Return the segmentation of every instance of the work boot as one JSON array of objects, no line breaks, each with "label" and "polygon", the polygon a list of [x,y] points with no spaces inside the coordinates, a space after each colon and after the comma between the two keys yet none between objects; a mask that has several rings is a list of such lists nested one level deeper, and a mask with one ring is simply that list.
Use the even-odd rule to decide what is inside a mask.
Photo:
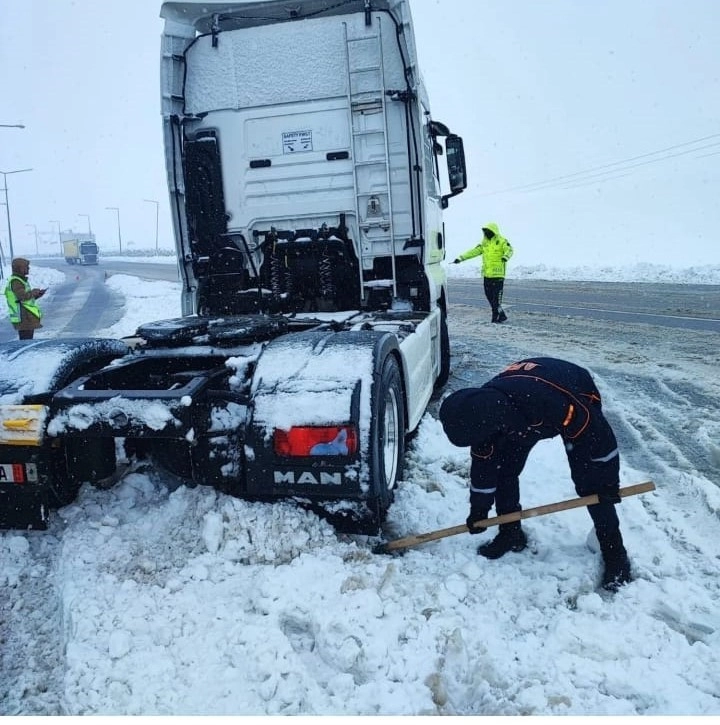
[{"label": "work boot", "polygon": [[481,545],[477,548],[477,553],[489,559],[498,559],[508,552],[519,552],[523,550],[527,547],[527,538],[521,527],[520,522],[514,522],[509,524],[501,524],[499,527],[499,532],[492,541]]},{"label": "work boot", "polygon": [[501,310],[498,316],[497,322],[500,323],[507,321],[507,316],[503,309]]},{"label": "work boot", "polygon": [[607,591],[615,592],[622,586],[632,581],[630,564],[619,529],[613,529],[609,530],[596,527],[596,532],[604,563],[604,569],[601,586]]},{"label": "work boot", "polygon": [[602,588],[611,592],[615,592],[622,586],[632,581],[629,559],[625,555],[624,559],[617,561],[606,561],[602,581]]}]

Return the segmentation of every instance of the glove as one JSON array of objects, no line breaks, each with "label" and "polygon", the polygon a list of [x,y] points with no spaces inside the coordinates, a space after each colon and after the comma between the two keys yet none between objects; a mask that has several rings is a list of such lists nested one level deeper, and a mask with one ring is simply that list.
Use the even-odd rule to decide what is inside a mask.
[{"label": "glove", "polygon": [[618,504],[622,501],[619,492],[619,487],[614,488],[608,488],[604,489],[598,493],[598,498],[600,503]]},{"label": "glove", "polygon": [[453,260],[452,264],[458,264],[462,261],[458,258],[457,258]]},{"label": "glove", "polygon": [[488,511],[479,509],[471,509],[470,515],[466,518],[466,526],[471,534],[478,534],[486,531],[488,527],[474,527],[475,522],[481,521],[488,518]]}]

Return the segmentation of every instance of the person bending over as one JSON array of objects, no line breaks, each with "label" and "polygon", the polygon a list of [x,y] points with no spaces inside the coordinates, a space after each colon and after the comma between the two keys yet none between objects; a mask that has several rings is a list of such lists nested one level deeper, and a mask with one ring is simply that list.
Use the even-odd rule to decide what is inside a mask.
[{"label": "person bending over", "polygon": [[[604,563],[602,586],[612,592],[632,579],[630,565],[620,529],[615,504],[619,503],[619,454],[615,435],[602,410],[600,394],[589,372],[576,364],[556,358],[536,357],[513,363],[481,387],[461,389],[451,394],[442,402],[439,416],[448,439],[456,446],[470,447],[471,463],[470,513],[467,519],[468,528],[472,534],[486,530],[473,524],[486,518],[494,503],[497,516],[521,511],[519,478],[532,448],[541,440],[560,436],[564,444],[577,496],[598,495],[599,503],[587,507],[593,521]],[[520,521],[500,525],[498,536],[478,548],[478,554],[495,560],[509,552],[519,552],[526,548],[527,540]]]}]

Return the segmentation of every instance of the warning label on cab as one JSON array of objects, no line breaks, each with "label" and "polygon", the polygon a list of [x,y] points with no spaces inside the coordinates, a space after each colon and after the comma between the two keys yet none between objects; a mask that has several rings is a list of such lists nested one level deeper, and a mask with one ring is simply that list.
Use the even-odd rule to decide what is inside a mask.
[{"label": "warning label on cab", "polygon": [[300,130],[302,131],[283,132],[282,137],[283,153],[288,154],[313,150],[312,135],[312,130]]}]

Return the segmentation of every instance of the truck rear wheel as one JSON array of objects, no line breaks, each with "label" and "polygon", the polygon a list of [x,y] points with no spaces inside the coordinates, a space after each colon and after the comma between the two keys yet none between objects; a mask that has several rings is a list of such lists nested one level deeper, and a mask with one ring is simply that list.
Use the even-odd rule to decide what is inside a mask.
[{"label": "truck rear wheel", "polygon": [[391,354],[385,360],[379,380],[376,385],[373,397],[371,432],[371,448],[370,463],[372,491],[368,503],[373,515],[372,523],[375,530],[379,528],[394,497],[394,490],[402,474],[404,459],[404,444],[406,428],[403,385],[397,361]]}]

